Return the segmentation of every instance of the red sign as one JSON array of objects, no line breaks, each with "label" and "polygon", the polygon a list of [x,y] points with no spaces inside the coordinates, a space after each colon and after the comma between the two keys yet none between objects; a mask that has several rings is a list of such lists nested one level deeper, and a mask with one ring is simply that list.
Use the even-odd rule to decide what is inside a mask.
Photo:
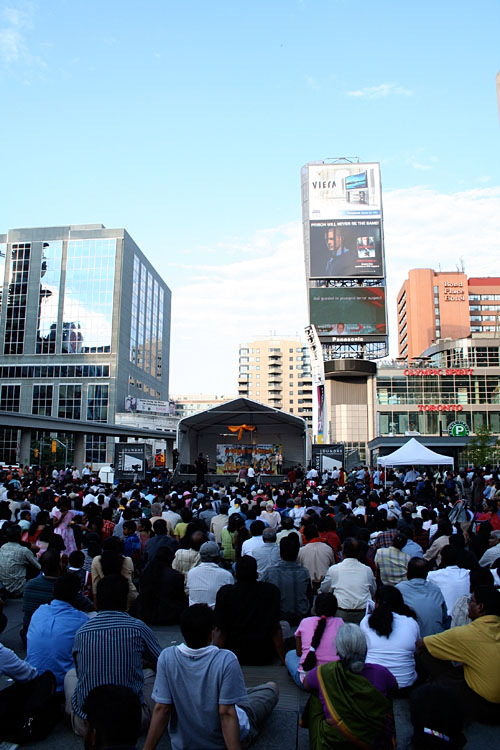
[{"label": "red sign", "polygon": [[463,404],[441,404],[437,405],[433,404],[419,404],[417,409],[421,412],[435,411],[442,412],[456,412],[463,411]]},{"label": "red sign", "polygon": [[451,376],[455,375],[464,376],[473,374],[473,368],[453,368],[445,369],[437,368],[435,369],[405,369],[403,373],[406,377],[415,376]]}]

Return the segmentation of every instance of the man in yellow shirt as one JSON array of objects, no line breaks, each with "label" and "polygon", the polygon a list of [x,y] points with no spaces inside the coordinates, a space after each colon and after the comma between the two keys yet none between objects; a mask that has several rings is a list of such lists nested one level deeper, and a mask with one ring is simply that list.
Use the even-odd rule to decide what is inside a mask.
[{"label": "man in yellow shirt", "polygon": [[[473,620],[470,624],[425,637],[417,643],[420,665],[432,680],[454,684],[460,690],[471,718],[488,723],[500,723],[500,592],[492,586],[481,585],[475,588],[469,603],[469,617]],[[459,661],[464,666],[453,666],[450,661]]]}]

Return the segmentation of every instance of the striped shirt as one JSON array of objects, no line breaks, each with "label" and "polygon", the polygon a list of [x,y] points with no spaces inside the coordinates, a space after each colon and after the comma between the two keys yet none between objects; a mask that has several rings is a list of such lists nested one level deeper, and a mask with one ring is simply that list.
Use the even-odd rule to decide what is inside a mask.
[{"label": "striped shirt", "polygon": [[143,674],[143,656],[155,665],[161,651],[160,645],[154,634],[146,624],[124,612],[112,610],[100,612],[79,629],[75,637],[73,653],[78,680],[72,699],[72,707],[76,714],[82,718],[87,718],[83,707],[88,694],[93,688],[107,684],[121,685],[129,688],[142,699],[144,679]]}]

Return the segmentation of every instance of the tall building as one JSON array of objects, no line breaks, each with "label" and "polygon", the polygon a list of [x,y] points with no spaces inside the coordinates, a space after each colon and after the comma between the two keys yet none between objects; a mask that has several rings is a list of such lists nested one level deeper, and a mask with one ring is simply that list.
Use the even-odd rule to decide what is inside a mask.
[{"label": "tall building", "polygon": [[173,404],[175,418],[181,419],[234,400],[237,397],[234,395],[223,395],[219,396],[211,394],[193,394],[173,395],[173,393],[170,397]]},{"label": "tall building", "polygon": [[410,360],[419,356],[434,343],[443,340],[453,340],[466,338],[471,334],[497,334],[499,330],[500,300],[500,277],[468,277],[462,272],[436,272],[431,269],[414,269],[409,271],[408,278],[403,284],[397,298],[398,334],[399,356]]},{"label": "tall building", "polygon": [[[125,411],[125,401],[167,402],[168,396],[171,292],[125,229],[105,229],[102,224],[22,229],[13,229],[0,237],[0,370],[2,382],[0,389],[0,410],[65,419],[114,423],[116,413]],[[85,461],[95,463],[112,460],[112,438],[86,436]],[[16,429],[0,430],[0,461],[13,462],[19,459],[19,435]],[[42,447],[44,434],[32,434],[31,462],[35,462],[33,445]]]},{"label": "tall building", "polygon": [[298,337],[270,337],[254,340],[239,347],[238,395],[304,418],[310,428],[312,424],[312,379],[308,349]]}]

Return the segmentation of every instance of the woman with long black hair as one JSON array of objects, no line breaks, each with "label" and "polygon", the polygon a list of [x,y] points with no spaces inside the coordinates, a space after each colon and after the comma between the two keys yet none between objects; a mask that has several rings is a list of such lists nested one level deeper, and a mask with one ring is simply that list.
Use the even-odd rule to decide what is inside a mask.
[{"label": "woman with long black hair", "polygon": [[305,674],[315,667],[338,659],[335,644],[337,632],[343,623],[343,619],[336,617],[337,605],[336,597],[330,593],[324,593],[317,596],[315,604],[315,615],[302,619],[295,633],[296,643],[296,649],[289,651],[286,655],[286,664],[289,671],[296,684],[302,688]]},{"label": "woman with long black hair", "polygon": [[385,585],[378,589],[375,598],[375,607],[372,613],[368,615],[361,621],[360,626],[366,637],[368,649],[367,658],[368,663],[381,665],[389,669],[397,681],[400,689],[410,687],[416,680],[415,657],[416,643],[420,636],[420,631],[415,612],[405,604],[401,592],[394,586]]}]

